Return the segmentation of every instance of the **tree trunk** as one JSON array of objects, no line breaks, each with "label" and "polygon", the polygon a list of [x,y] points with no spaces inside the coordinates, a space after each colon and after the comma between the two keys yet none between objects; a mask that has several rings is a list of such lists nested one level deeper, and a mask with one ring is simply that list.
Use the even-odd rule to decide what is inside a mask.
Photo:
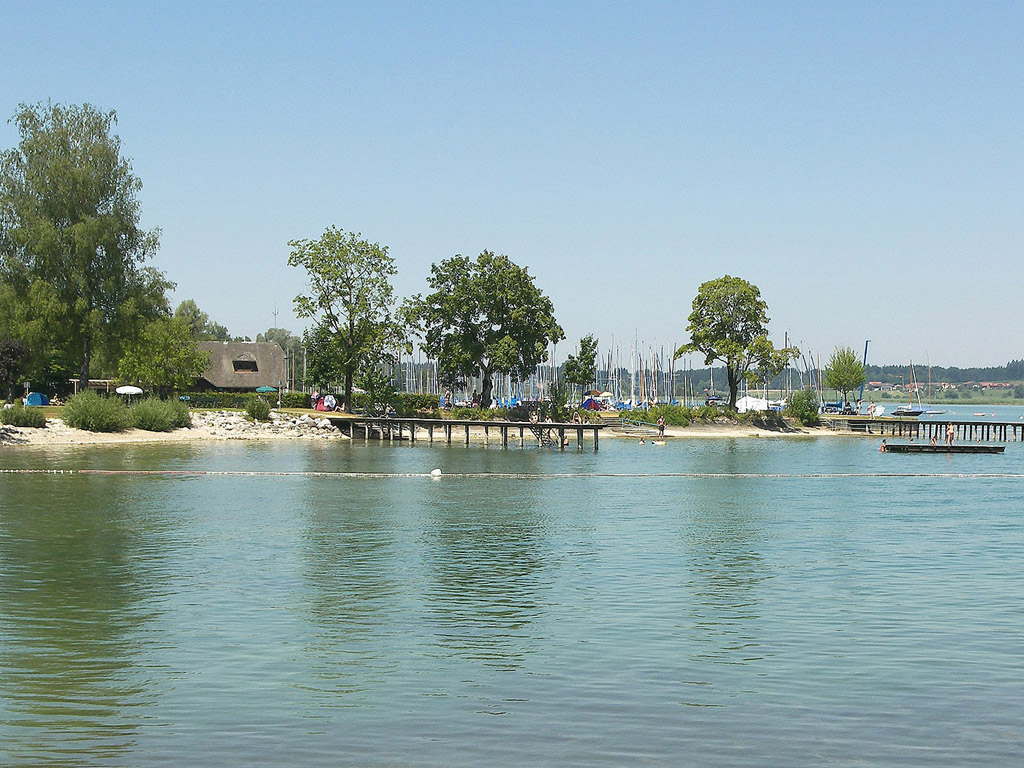
[{"label": "tree trunk", "polygon": [[351,402],[353,385],[353,372],[350,370],[345,370],[345,379],[343,403],[343,410],[348,413],[354,413],[353,403]]},{"label": "tree trunk", "polygon": [[490,368],[486,367],[481,369],[483,374],[482,381],[482,389],[480,403],[480,408],[490,408],[492,401],[492,393],[493,389],[492,374]]},{"label": "tree trunk", "polygon": [[730,395],[729,400],[729,409],[735,411],[737,408],[737,399],[739,379],[737,372],[732,367],[727,365],[727,376]]},{"label": "tree trunk", "polygon": [[88,385],[91,356],[91,333],[87,330],[83,335],[82,346],[82,355],[80,363],[79,376],[79,389],[82,390],[86,389]]}]

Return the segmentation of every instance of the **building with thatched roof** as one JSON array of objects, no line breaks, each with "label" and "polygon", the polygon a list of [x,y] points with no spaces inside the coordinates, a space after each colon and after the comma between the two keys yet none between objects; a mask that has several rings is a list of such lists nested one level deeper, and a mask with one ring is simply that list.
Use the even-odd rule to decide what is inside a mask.
[{"label": "building with thatched roof", "polygon": [[252,391],[261,386],[279,387],[285,379],[285,355],[281,347],[275,342],[198,342],[199,349],[210,351],[209,364],[197,382],[199,388],[240,391]]}]

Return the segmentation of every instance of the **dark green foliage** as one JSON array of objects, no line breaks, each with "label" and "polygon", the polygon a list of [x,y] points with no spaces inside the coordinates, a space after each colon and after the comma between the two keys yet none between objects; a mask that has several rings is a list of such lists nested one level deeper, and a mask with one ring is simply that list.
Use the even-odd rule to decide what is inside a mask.
[{"label": "dark green foliage", "polygon": [[753,368],[759,372],[755,380],[774,378],[797,353],[794,348],[776,349],[767,337],[767,303],[762,300],[759,289],[748,281],[726,275],[720,278],[702,283],[693,302],[687,330],[692,340],[675,351],[674,356],[679,357],[692,352],[699,352],[705,355],[705,366],[717,361],[725,363],[729,394],[729,409],[735,411],[739,384]]},{"label": "dark green foliage", "polygon": [[553,303],[534,283],[526,268],[517,266],[506,256],[485,251],[474,261],[459,255],[432,265],[427,282],[432,292],[425,297],[415,296],[405,306],[406,321],[423,336],[425,353],[438,360],[443,380],[452,382],[477,374],[481,377],[481,405],[491,405],[494,373],[504,373],[521,380],[526,379],[540,362],[547,360],[547,346],[565,337],[554,317]]},{"label": "dark green foliage", "polygon": [[187,406],[179,401],[161,400],[157,398],[147,398],[137,402],[130,407],[130,413],[132,426],[147,431],[164,432],[183,427],[191,426],[191,418]]},{"label": "dark green foliage", "polygon": [[[217,409],[244,409],[249,401],[261,395],[251,392],[231,392],[207,391],[187,393],[188,403],[192,408]],[[281,393],[281,407],[286,408],[310,408],[310,395],[306,393],[296,392]],[[270,399],[276,405],[278,395],[271,393]]]},{"label": "dark green foliage", "polygon": [[174,313],[174,318],[187,326],[192,337],[196,341],[231,341],[231,336],[226,327],[212,321],[207,314],[200,309],[194,300],[188,299],[179,304]]},{"label": "dark green foliage", "polygon": [[271,406],[263,397],[256,397],[251,399],[247,402],[245,407],[248,417],[255,422],[266,421],[270,418]]},{"label": "dark green foliage", "polygon": [[13,390],[26,372],[30,356],[30,350],[22,343],[13,339],[0,339],[0,392],[6,391],[8,398],[12,397]]},{"label": "dark green foliage", "polygon": [[568,356],[563,368],[563,375],[566,381],[574,386],[585,386],[593,383],[596,377],[596,360],[598,341],[594,336],[587,334],[580,341],[578,354]]},{"label": "dark green foliage", "polygon": [[132,421],[127,407],[123,401],[116,397],[103,397],[89,389],[74,396],[64,406],[62,417],[66,424],[74,428],[97,432],[116,432],[125,430]]},{"label": "dark green foliage", "polygon": [[390,280],[398,272],[385,247],[365,240],[357,233],[346,233],[333,226],[326,229],[318,240],[293,240],[288,243],[293,249],[288,261],[289,266],[305,268],[310,284],[310,294],[294,297],[298,317],[313,320],[314,326],[306,335],[309,381],[316,386],[325,386],[331,382],[345,382],[341,400],[349,410],[355,377],[393,358],[402,331],[392,318],[393,290]]},{"label": "dark green foliage", "polygon": [[0,423],[11,426],[37,428],[42,428],[46,426],[46,418],[44,412],[38,408],[34,407],[25,408],[20,402],[15,402],[11,408],[0,408]]},{"label": "dark green foliage", "polygon": [[402,393],[398,395],[396,408],[399,415],[407,416],[415,414],[421,414],[425,412],[433,412],[438,411],[440,396],[431,394]]},{"label": "dark green foliage", "polygon": [[819,407],[819,400],[817,395],[812,389],[805,389],[793,393],[790,397],[785,410],[786,414],[798,420],[805,426],[816,426],[820,424]]},{"label": "dark green foliage", "polygon": [[[140,229],[139,179],[132,174],[130,162],[120,155],[120,139],[111,133],[117,116],[91,105],[22,104],[12,120],[21,137],[17,148],[0,152],[0,278],[12,287],[25,325],[25,338],[38,356],[56,355],[60,368],[74,367],[82,383],[88,378],[94,357],[103,368],[111,369],[118,359],[120,343],[133,334],[141,319],[152,319],[167,308],[164,291],[169,285],[162,275],[140,265],[156,251],[158,232]],[[31,328],[41,323],[52,339],[52,349],[37,348]]]}]

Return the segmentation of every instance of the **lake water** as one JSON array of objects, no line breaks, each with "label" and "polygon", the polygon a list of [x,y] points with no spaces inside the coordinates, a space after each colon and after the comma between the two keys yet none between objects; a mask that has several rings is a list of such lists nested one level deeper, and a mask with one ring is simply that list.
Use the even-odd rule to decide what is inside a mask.
[{"label": "lake water", "polygon": [[879,453],[874,439],[673,440],[663,447],[605,439],[599,453],[455,445],[239,443],[1,450],[0,467],[24,469],[129,469],[342,473],[333,475],[0,475],[0,765],[118,766],[207,765],[480,766],[1012,765],[1024,762],[1024,445],[993,456],[905,456]]}]

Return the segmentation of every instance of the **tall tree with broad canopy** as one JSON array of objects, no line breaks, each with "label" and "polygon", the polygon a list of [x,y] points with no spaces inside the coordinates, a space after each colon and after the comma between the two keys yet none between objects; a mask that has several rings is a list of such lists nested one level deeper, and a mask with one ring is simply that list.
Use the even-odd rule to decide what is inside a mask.
[{"label": "tall tree with broad canopy", "polygon": [[534,283],[526,268],[519,267],[506,256],[484,251],[474,260],[458,255],[433,265],[427,282],[432,292],[425,297],[414,296],[405,307],[410,321],[422,333],[426,354],[437,359],[443,375],[450,380],[478,373],[481,379],[481,406],[487,408],[492,404],[493,376],[497,373],[509,374],[520,380],[526,379],[540,362],[547,361],[547,346],[564,338],[563,330],[555,320],[552,302]]},{"label": "tall tree with broad canopy", "polygon": [[824,383],[827,388],[833,389],[840,393],[844,402],[846,401],[848,392],[858,388],[867,380],[863,364],[858,360],[856,352],[850,347],[842,346],[836,346],[826,366],[824,374]]},{"label": "tall tree with broad canopy", "polygon": [[597,368],[596,361],[598,342],[593,335],[589,334],[581,338],[579,345],[578,353],[569,355],[563,367],[563,378],[574,387],[573,394],[575,396],[575,389],[578,385],[582,387],[595,382]]},{"label": "tall tree with broad canopy", "polygon": [[184,390],[190,388],[209,364],[209,352],[198,348],[190,326],[185,320],[177,317],[163,317],[148,323],[137,337],[127,344],[119,364],[119,374],[123,379],[133,382],[164,396],[172,390]]},{"label": "tall tree with broad canopy", "polygon": [[226,327],[211,320],[208,314],[202,311],[193,299],[187,299],[180,303],[174,312],[174,317],[181,320],[188,325],[193,336],[196,341],[231,341],[232,337]]},{"label": "tall tree with broad canopy", "polygon": [[[334,372],[344,380],[343,404],[350,411],[354,377],[369,366],[379,364],[381,351],[395,349],[401,333],[393,317],[394,293],[390,280],[398,272],[386,247],[363,239],[361,234],[344,232],[331,225],[317,240],[294,240],[288,243],[293,250],[288,260],[289,266],[305,268],[309,281],[309,293],[294,298],[297,316],[314,320],[316,328],[311,332],[308,349],[310,369],[323,375]],[[330,355],[332,360],[317,360],[320,354]]]},{"label": "tall tree with broad canopy", "polygon": [[14,286],[20,297],[27,298],[36,282],[43,281],[56,304],[60,333],[67,337],[65,354],[73,360],[80,382],[87,381],[95,351],[115,347],[138,323],[138,311],[147,311],[152,319],[164,308],[145,301],[154,275],[143,275],[140,265],[156,251],[159,232],[141,230],[138,195],[142,184],[120,152],[120,138],[110,133],[117,120],[115,111],[103,112],[90,105],[41,104],[21,105],[13,120],[21,137],[17,148],[0,152],[0,279]]},{"label": "tall tree with broad canopy", "polygon": [[777,350],[767,337],[767,303],[762,300],[759,288],[742,278],[726,276],[703,283],[693,301],[687,330],[692,340],[676,349],[675,356],[698,352],[705,355],[705,366],[717,361],[725,364],[729,389],[729,408],[735,410],[739,384],[752,368],[773,369],[779,365],[779,358],[784,356],[787,363],[796,353],[791,349]]}]

